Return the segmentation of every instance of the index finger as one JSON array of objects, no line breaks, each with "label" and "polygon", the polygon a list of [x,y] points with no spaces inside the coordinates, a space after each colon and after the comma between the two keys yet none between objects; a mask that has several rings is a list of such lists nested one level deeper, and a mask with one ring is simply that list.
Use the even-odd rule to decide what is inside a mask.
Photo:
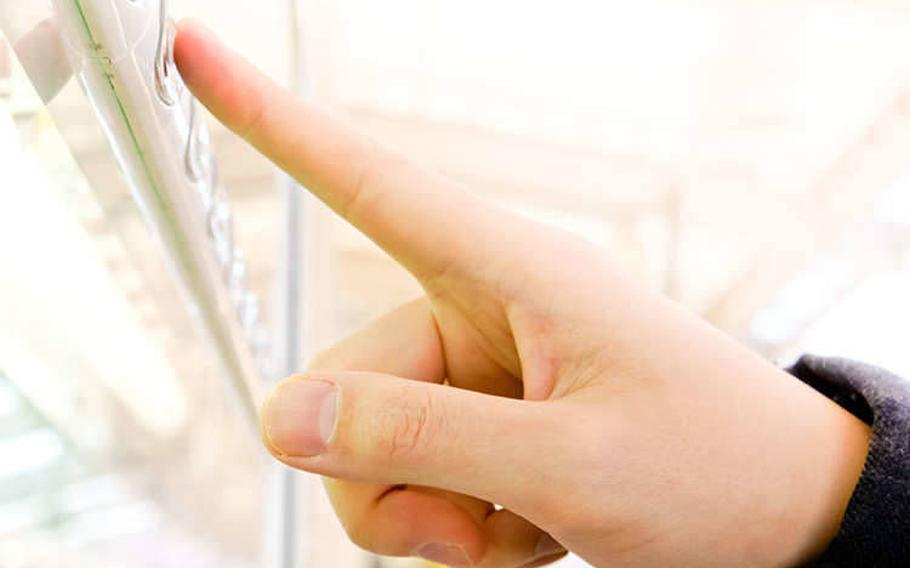
[{"label": "index finger", "polygon": [[174,47],[175,58],[184,81],[202,103],[231,130],[235,131],[416,274],[431,273],[458,265],[477,249],[477,239],[492,220],[488,206],[450,182],[414,166],[401,157],[378,146],[370,140],[286,91],[240,56],[228,49],[199,23],[182,22]]}]

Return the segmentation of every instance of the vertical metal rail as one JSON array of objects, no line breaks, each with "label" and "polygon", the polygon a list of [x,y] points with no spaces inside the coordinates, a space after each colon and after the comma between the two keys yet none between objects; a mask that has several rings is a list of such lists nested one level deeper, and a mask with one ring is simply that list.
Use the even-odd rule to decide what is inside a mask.
[{"label": "vertical metal rail", "polygon": [[[282,302],[283,323],[280,360],[282,375],[287,376],[297,371],[304,358],[304,308],[302,304],[305,293],[303,271],[305,246],[303,220],[305,216],[306,198],[304,190],[292,178],[282,175],[281,182],[284,205],[284,249],[279,274],[283,277],[281,298]],[[297,472],[276,463],[272,483],[272,524],[274,534],[267,536],[273,554],[269,561],[271,568],[296,568],[304,565],[299,557],[299,551],[308,549],[308,536],[300,510],[306,496],[301,493],[303,488],[297,481]],[[290,89],[299,95],[303,93],[302,48],[299,25],[299,8],[297,0],[287,0],[287,8],[290,57],[289,82]]]},{"label": "vertical metal rail", "polygon": [[[302,274],[300,268],[303,259],[303,214],[305,206],[301,188],[292,180],[288,179],[285,184],[286,229],[285,268],[287,292],[285,306],[287,317],[286,322],[287,326],[284,344],[285,353],[283,370],[285,375],[290,375],[298,370],[303,357],[302,349],[303,341],[303,313],[301,302],[304,294]],[[299,509],[302,503],[301,487],[297,482],[296,471],[280,465],[281,469],[280,475],[282,506],[281,538],[282,568],[295,568],[302,565],[297,561],[298,550],[307,549],[307,535]]]}]

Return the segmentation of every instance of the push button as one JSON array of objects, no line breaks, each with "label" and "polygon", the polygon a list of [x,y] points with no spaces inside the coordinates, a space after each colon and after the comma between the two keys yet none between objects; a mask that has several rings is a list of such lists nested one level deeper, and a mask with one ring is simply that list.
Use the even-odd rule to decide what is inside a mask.
[{"label": "push button", "polygon": [[166,0],[161,1],[161,20],[155,66],[155,83],[156,91],[161,102],[168,106],[173,106],[178,102],[182,88],[182,83],[174,59],[173,45],[176,35],[176,27],[172,21],[166,17]]}]

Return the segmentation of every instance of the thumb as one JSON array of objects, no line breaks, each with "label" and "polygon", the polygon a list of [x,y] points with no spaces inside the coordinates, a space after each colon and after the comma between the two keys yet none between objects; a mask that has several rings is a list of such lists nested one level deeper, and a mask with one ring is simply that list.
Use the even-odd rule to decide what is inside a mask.
[{"label": "thumb", "polygon": [[508,506],[512,503],[529,504],[523,492],[539,485],[544,477],[539,470],[542,456],[559,454],[558,426],[547,424],[548,416],[540,403],[496,397],[443,385],[414,381],[376,373],[324,373],[289,378],[278,386],[265,404],[261,419],[266,444],[276,457],[292,467],[334,478],[385,484],[409,484],[434,487],[471,495]]}]

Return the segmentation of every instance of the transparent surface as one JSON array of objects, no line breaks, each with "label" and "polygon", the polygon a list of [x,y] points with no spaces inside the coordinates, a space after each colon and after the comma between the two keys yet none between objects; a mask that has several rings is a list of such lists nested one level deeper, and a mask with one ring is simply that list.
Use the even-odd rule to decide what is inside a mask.
[{"label": "transparent surface", "polygon": [[[123,178],[100,123],[72,74],[50,17],[49,0],[0,0],[0,17],[21,62],[29,68],[31,82],[5,50],[0,57],[1,114],[13,116],[16,138],[0,151],[4,174],[0,179],[0,194],[12,202],[7,215],[29,231],[8,228],[18,236],[3,243],[10,265],[48,259],[41,271],[17,278],[26,286],[46,276],[46,284],[28,293],[37,300],[28,306],[21,295],[7,294],[2,301],[18,307],[21,323],[0,311],[0,328],[14,338],[32,339],[18,330],[27,327],[31,335],[49,319],[67,321],[93,320],[113,311],[98,322],[115,327],[100,335],[70,330],[60,343],[44,342],[51,370],[42,375],[33,368],[15,374],[17,389],[43,376],[47,400],[81,419],[55,428],[61,436],[89,428],[87,448],[72,452],[100,475],[129,476],[127,487],[138,487],[136,500],[151,501],[155,520],[119,536],[120,518],[102,511],[94,519],[100,527],[97,542],[72,544],[54,522],[3,531],[0,564],[13,566],[100,565],[199,565],[265,564],[273,562],[282,536],[274,461],[266,457],[256,433],[235,406],[217,354],[200,333],[191,303],[180,293],[159,243],[151,236]],[[236,242],[247,258],[247,285],[259,296],[263,320],[273,328],[280,327],[277,291],[282,258],[282,191],[286,182],[265,159],[206,116],[212,129],[212,145],[234,214]],[[213,0],[170,0],[172,16],[201,18],[229,43],[282,83],[287,81],[290,55],[288,3],[278,0],[229,6]],[[346,540],[315,477],[301,476],[294,506],[302,512],[293,540],[307,566],[358,566],[365,556]],[[127,402],[116,402],[105,421],[91,422],[106,399],[75,411],[64,406],[71,386],[84,399],[99,382]],[[50,178],[45,204],[21,204],[12,188],[36,185],[33,176]],[[89,280],[59,279],[59,273],[83,273],[89,257],[101,255],[87,264],[102,264]],[[26,178],[5,165],[23,163],[22,151],[34,162]],[[54,231],[30,220],[56,210]],[[80,256],[58,246],[57,241],[83,243]],[[0,503],[0,512],[16,510],[13,501]],[[144,432],[147,421],[167,433]],[[116,494],[115,487],[101,486],[98,495]],[[35,492],[53,488],[43,481],[35,484]],[[91,302],[69,290],[89,291]],[[99,439],[105,441],[103,450],[92,449]],[[13,81],[6,79],[9,68],[15,68]]]},{"label": "transparent surface", "polygon": [[[0,419],[0,558],[5,566],[240,566],[255,565],[260,557],[266,459],[253,426],[243,418],[210,344],[205,340],[169,270],[159,244],[154,240],[122,181],[87,112],[52,112],[72,121],[61,126],[51,116],[16,61],[3,50],[0,60],[12,75],[0,84],[0,267]],[[78,90],[69,82],[53,104],[79,104]],[[88,183],[106,176],[87,175],[82,164],[105,170],[111,183]],[[72,147],[84,162],[74,159]]]}]

